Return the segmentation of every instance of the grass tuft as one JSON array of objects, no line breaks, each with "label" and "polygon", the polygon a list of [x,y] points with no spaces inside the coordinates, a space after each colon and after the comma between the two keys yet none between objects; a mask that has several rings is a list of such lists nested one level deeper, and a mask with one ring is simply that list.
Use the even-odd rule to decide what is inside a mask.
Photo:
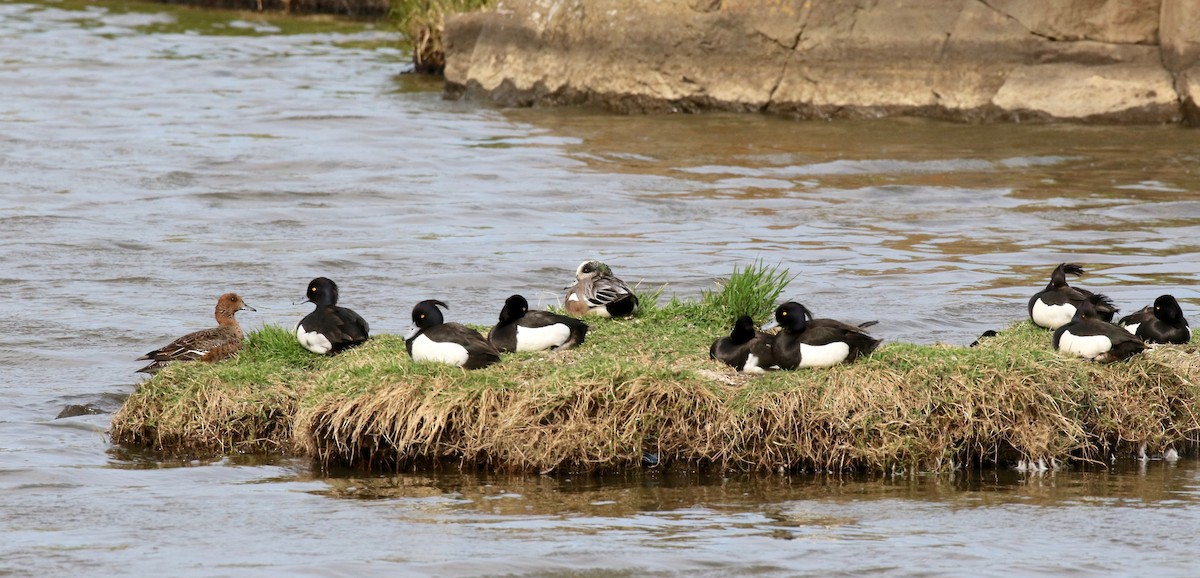
[{"label": "grass tuft", "polygon": [[766,322],[773,313],[780,296],[797,275],[792,275],[788,269],[781,269],[779,265],[768,266],[760,259],[740,270],[735,267],[733,274],[726,280],[718,282],[718,290],[704,292],[702,296],[702,306],[718,318],[715,321],[722,325],[731,327],[740,315],[748,315],[757,322]]}]

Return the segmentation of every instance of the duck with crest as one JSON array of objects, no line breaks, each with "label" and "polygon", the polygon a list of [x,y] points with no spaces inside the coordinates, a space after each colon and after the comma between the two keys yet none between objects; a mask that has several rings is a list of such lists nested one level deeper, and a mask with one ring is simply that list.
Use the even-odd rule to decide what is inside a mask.
[{"label": "duck with crest", "polygon": [[294,329],[297,340],[307,350],[316,354],[333,355],[367,341],[369,330],[368,323],[354,311],[337,305],[339,295],[337,283],[325,277],[317,277],[310,282],[306,291],[305,300],[316,305],[314,310],[298,322]]},{"label": "duck with crest", "polygon": [[500,360],[499,351],[478,332],[462,324],[445,322],[440,307],[448,309],[448,305],[440,300],[424,300],[413,307],[412,314],[414,327],[405,337],[407,351],[414,361],[430,361],[455,365],[469,370],[483,368]]},{"label": "duck with crest", "polygon": [[1124,360],[1146,349],[1146,345],[1141,339],[1122,328],[1102,319],[1092,302],[1085,300],[1079,304],[1071,321],[1058,328],[1053,335],[1053,345],[1057,350],[1102,363],[1106,363]]},{"label": "duck with crest", "polygon": [[779,325],[781,331],[776,335],[773,350],[775,363],[781,369],[794,369],[800,367],[830,367],[844,362],[849,363],[873,352],[883,340],[872,338],[864,329],[878,323],[872,320],[855,326],[831,319],[814,319],[811,312],[803,305],[792,301],[780,305],[775,312],[775,320],[763,327],[764,331]]},{"label": "duck with crest", "polygon": [[541,310],[530,311],[528,301],[521,295],[512,295],[506,301],[500,313],[498,322],[488,334],[488,341],[500,352],[555,350],[564,350],[583,343],[589,326],[578,319]]},{"label": "duck with crest", "polygon": [[233,356],[240,350],[243,342],[243,332],[235,317],[236,312],[242,310],[256,311],[249,306],[235,293],[227,293],[220,296],[215,309],[216,327],[192,332],[176,339],[167,345],[147,353],[136,360],[151,360],[151,363],[136,371],[142,373],[154,374],[170,363],[188,361],[216,362]]},{"label": "duck with crest", "polygon": [[710,358],[717,360],[746,373],[764,373],[775,366],[773,350],[775,335],[758,331],[753,319],[747,315],[742,315],[736,321],[729,335],[723,336],[714,341],[710,348]]},{"label": "duck with crest", "polygon": [[1067,274],[1078,276],[1084,274],[1084,270],[1079,264],[1063,263],[1056,267],[1052,273],[1050,281],[1046,288],[1032,296],[1028,303],[1028,313],[1035,324],[1048,329],[1056,330],[1072,320],[1079,305],[1084,302],[1090,302],[1099,318],[1110,323],[1118,310],[1108,297],[1068,285],[1066,279]]},{"label": "duck with crest", "polygon": [[1177,300],[1171,295],[1167,294],[1157,298],[1153,304],[1121,319],[1120,322],[1127,330],[1148,343],[1173,344],[1185,344],[1190,342],[1192,334],[1187,321]]}]

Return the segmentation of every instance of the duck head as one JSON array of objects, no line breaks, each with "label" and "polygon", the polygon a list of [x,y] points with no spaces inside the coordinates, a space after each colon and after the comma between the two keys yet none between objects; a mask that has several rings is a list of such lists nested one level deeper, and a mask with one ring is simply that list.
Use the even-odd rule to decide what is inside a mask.
[{"label": "duck head", "polygon": [[807,321],[813,317],[811,313],[804,305],[791,301],[781,305],[776,309],[774,321],[763,326],[763,330],[771,329],[777,326],[786,331],[797,333],[804,331],[807,325]]},{"label": "duck head", "polygon": [[313,303],[319,306],[326,305],[336,305],[338,298],[338,288],[335,282],[330,279],[323,277],[314,278],[309,284],[305,296],[305,301]]},{"label": "duck head", "polygon": [[1171,325],[1177,325],[1183,317],[1182,310],[1176,299],[1170,294],[1159,296],[1154,302],[1153,307],[1155,317],[1160,320]]},{"label": "duck head", "polygon": [[528,311],[528,302],[524,297],[518,294],[510,296],[506,301],[499,315],[499,323],[502,325],[514,322],[524,316]]}]

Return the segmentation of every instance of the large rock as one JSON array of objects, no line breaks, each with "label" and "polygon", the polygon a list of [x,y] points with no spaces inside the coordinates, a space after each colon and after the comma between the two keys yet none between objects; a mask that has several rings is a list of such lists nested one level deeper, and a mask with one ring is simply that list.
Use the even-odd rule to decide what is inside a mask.
[{"label": "large rock", "polygon": [[1062,120],[1104,122],[1174,122],[1195,117],[1195,81],[1200,63],[1200,0],[851,0],[818,2],[802,0],[500,0],[491,11],[450,18],[446,26],[448,96],[472,95],[508,106],[596,103],[619,111],[761,110],[805,118],[870,117],[899,114],[933,116],[964,120]]}]

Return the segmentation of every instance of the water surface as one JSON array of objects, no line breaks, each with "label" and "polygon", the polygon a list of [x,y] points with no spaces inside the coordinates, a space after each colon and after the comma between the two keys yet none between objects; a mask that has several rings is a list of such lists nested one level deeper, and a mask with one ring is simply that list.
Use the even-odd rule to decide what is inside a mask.
[{"label": "water surface", "polygon": [[175,463],[107,443],[108,414],[53,419],[69,403],[113,411],[137,384],[135,357],[182,333],[211,325],[215,296],[232,289],[259,311],[240,315],[246,327],[293,323],[309,309],[295,304],[312,276],[338,279],[344,303],[365,315],[376,332],[402,333],[417,300],[443,298],[453,320],[490,324],[507,296],[520,291],[536,304],[554,304],[578,262],[595,256],[641,288],[692,299],[736,267],[760,258],[800,274],[787,292],[823,316],[880,321],[876,332],[887,340],[961,343],[1024,316],[1024,303],[1060,261],[1078,261],[1090,270],[1078,284],[1108,293],[1127,311],[1173,292],[1195,316],[1200,211],[1197,133],[1175,127],[977,126],[914,121],[803,123],[752,115],[621,117],[588,110],[500,110],[442,99],[436,83],[401,75],[406,59],[387,30],[324,19],[282,19],[131,3],[0,3],[0,328],[0,575],[589,575],[1114,575],[1196,575],[1185,542],[1197,526],[1198,461],[1129,463],[1028,477],[1006,472],[880,478],[778,477],[501,478],[453,473],[384,476],[314,471],[309,463],[276,457]]}]

